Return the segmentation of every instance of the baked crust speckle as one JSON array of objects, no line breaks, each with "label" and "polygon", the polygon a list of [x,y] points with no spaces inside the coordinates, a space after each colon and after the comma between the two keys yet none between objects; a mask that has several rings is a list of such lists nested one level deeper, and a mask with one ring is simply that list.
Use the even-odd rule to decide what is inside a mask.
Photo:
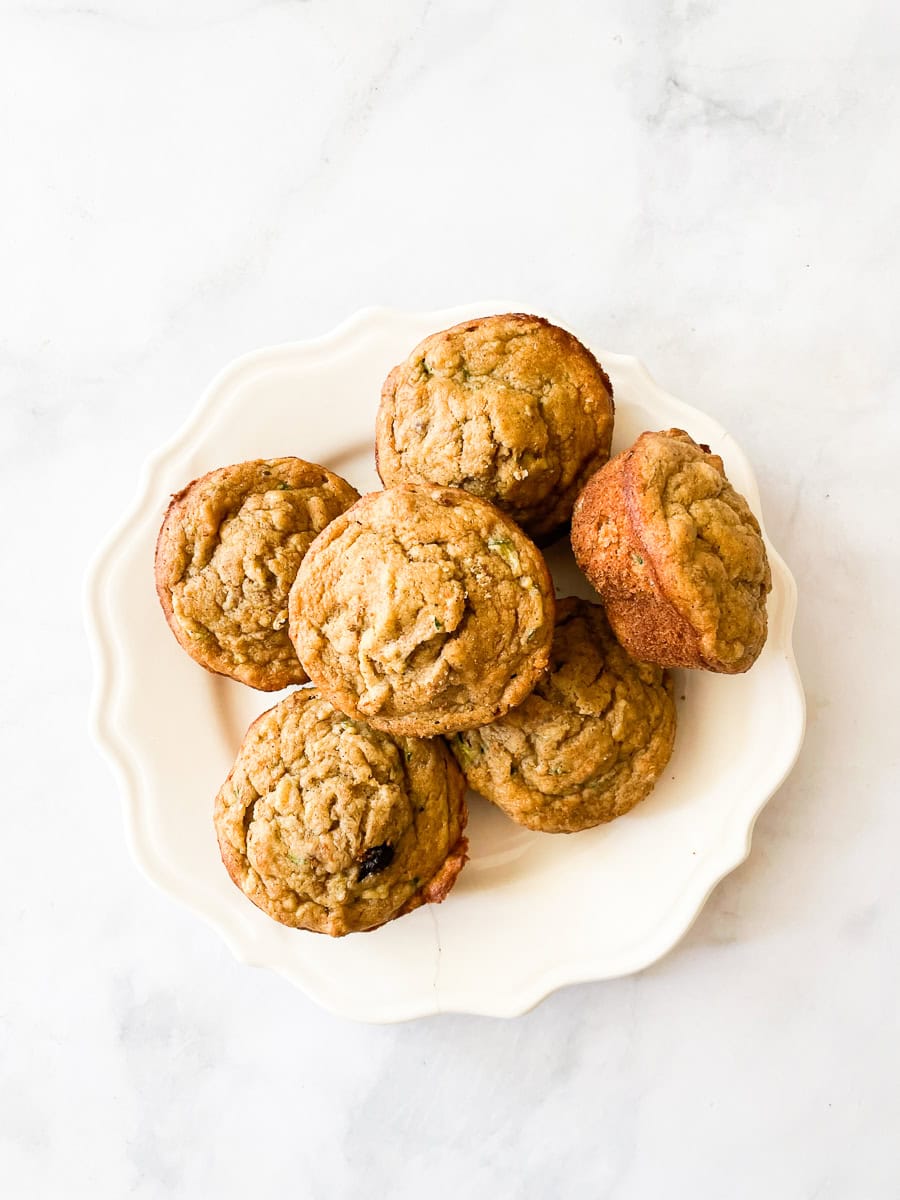
[{"label": "baked crust speckle", "polygon": [[204,667],[268,692],[306,681],[307,677],[296,656],[287,631],[287,596],[305,552],[317,534],[359,497],[353,486],[323,467],[294,457],[249,461],[217,469],[197,479],[172,498],[158,538],[155,567],[157,593],[171,631],[188,654]]},{"label": "baked crust speckle", "polygon": [[614,411],[610,381],[593,355],[572,335],[540,317],[523,314],[504,314],[469,321],[430,335],[385,380],[376,428],[376,458],[380,476],[387,486],[407,482],[428,482],[461,488],[491,502],[514,519],[539,543],[546,543],[567,526],[579,488],[609,457]]},{"label": "baked crust speckle", "polygon": [[552,833],[579,831],[621,816],[649,794],[671,755],[677,723],[672,679],[665,669],[632,659],[614,637],[601,607],[573,597],[558,602],[556,627],[549,670],[522,704],[485,728],[458,733],[448,740],[470,786],[493,802],[517,822],[531,829]]},{"label": "baked crust speckle", "polygon": [[388,736],[339,713],[311,687],[295,691],[251,724],[233,767],[215,802],[215,825],[222,859],[233,881],[253,903],[282,924],[337,936],[372,929],[427,902],[440,902],[451,889],[466,859],[464,780],[443,741]]},{"label": "baked crust speckle", "polygon": [[308,550],[289,598],[290,632],[298,655],[311,679],[338,708],[383,730],[425,737],[485,724],[525,698],[547,665],[552,636],[554,608],[552,581],[541,553],[513,522],[490,505],[460,490],[407,484],[366,496],[332,523]]},{"label": "baked crust speckle", "polygon": [[746,501],[728,482],[721,458],[697,443],[682,429],[645,433],[592,477],[576,502],[570,536],[577,563],[601,596],[615,634],[634,657],[661,664],[733,673],[746,671],[758,657],[767,636],[766,596],[771,589],[771,574],[759,524]]}]

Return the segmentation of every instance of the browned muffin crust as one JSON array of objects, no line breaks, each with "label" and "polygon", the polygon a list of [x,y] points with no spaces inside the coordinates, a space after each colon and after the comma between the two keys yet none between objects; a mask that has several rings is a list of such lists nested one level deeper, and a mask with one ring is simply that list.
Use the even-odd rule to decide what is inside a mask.
[{"label": "browned muffin crust", "polygon": [[579,488],[609,457],[614,411],[611,383],[595,356],[572,335],[542,318],[525,314],[503,314],[468,321],[425,338],[386,378],[376,425],[376,459],[380,475],[386,486],[407,482],[427,482],[461,488],[493,503],[519,523],[541,545],[566,529]]},{"label": "browned muffin crust", "polygon": [[155,559],[156,589],[167,621],[175,637],[192,658],[207,669],[269,692],[308,679],[296,656],[287,631],[287,597],[302,558],[316,535],[359,497],[354,487],[323,467],[294,457],[245,462],[217,469],[193,481],[173,497],[160,530]]},{"label": "browned muffin crust", "polygon": [[556,627],[549,670],[522,704],[485,728],[458,733],[448,741],[471,786],[525,827],[549,833],[574,832],[607,822],[628,811],[649,794],[672,754],[676,724],[672,677],[662,667],[633,660],[614,637],[601,607],[573,597],[558,602]]},{"label": "browned muffin crust", "polygon": [[250,725],[233,767],[216,799],[214,820],[222,859],[233,881],[255,905],[282,924],[336,936],[373,929],[425,903],[443,901],[466,861],[465,781],[442,741],[395,737],[372,729],[340,713],[312,688],[296,690]]},{"label": "browned muffin crust", "polygon": [[518,527],[492,506],[460,490],[409,484],[367,495],[334,522],[314,542],[302,564],[289,599],[290,633],[299,657],[311,679],[338,708],[382,730],[425,737],[485,724],[525,698],[547,665],[552,636],[554,607],[552,582],[542,555]]},{"label": "browned muffin crust", "polygon": [[745,672],[759,656],[767,636],[766,596],[771,589],[771,574],[759,524],[744,498],[728,483],[721,458],[697,443],[683,430],[648,432],[593,476],[577,500],[573,516],[571,539],[577,563],[603,599],[615,635],[634,657],[659,664],[733,673]]}]

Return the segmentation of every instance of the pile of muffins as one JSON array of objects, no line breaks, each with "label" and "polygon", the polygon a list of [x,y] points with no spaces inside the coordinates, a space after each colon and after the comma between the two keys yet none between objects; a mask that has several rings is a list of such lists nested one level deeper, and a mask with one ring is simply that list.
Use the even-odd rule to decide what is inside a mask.
[{"label": "pile of muffins", "polygon": [[[177,641],[200,666],[268,692],[302,684],[252,724],[215,802],[215,826],[222,859],[233,881],[252,902],[280,923],[336,936],[370,929],[447,895],[466,861],[466,784],[530,830],[574,833],[621,816],[649,794],[671,755],[677,724],[670,667],[737,673],[750,668],[765,644],[769,567],[757,520],[725,476],[721,459],[680,429],[646,433],[610,461],[614,406],[611,383],[599,362],[574,336],[536,316],[506,314],[470,321],[426,338],[385,380],[376,425],[376,460],[384,490],[364,496],[327,468],[290,457],[225,466],[194,481],[173,497],[160,530],[155,563],[157,593]],[[598,594],[599,604],[572,597],[558,600],[540,548],[570,531],[575,560]]]}]

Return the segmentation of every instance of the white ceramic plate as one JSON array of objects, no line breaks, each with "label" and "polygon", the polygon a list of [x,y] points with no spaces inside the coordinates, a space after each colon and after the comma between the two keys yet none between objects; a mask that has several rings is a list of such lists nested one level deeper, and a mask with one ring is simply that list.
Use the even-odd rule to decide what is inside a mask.
[{"label": "white ceramic plate", "polygon": [[[152,584],[153,545],[169,494],[210,468],[246,459],[294,455],[323,463],[347,477],[362,492],[379,487],[373,460],[373,427],[382,379],[424,335],[473,316],[516,309],[512,304],[488,303],[423,314],[366,309],[324,338],[265,349],[238,359],[217,377],[184,429],[147,466],[136,503],[101,552],[88,580],[86,610],[98,671],[92,723],[96,738],[120,775],[131,851],[148,877],[214,925],[241,960],[277,970],[334,1013],[370,1021],[394,1021],[449,1010],[511,1017],[525,1011],[557,987],[636,972],[665,954],[687,930],[715,884],[747,856],[754,819],[796,761],[804,730],[804,699],[790,644],[797,589],[782,559],[769,544],[773,575],[768,643],[752,671],[737,678],[685,671],[678,674],[679,726],[672,764],[648,801],[610,825],[573,836],[535,834],[521,829],[479,797],[470,796],[470,861],[445,904],[423,908],[372,933],[335,940],[279,926],[251,905],[231,883],[219,860],[212,824],[212,802],[249,722],[279,698],[204,672],[182,652],[166,627]],[[615,450],[644,430],[679,426],[723,456],[730,479],[760,517],[759,495],[751,467],[734,441],[714,420],[663,392],[635,358],[596,350],[613,382],[616,402]],[[562,546],[549,554],[559,594],[593,595]]]}]

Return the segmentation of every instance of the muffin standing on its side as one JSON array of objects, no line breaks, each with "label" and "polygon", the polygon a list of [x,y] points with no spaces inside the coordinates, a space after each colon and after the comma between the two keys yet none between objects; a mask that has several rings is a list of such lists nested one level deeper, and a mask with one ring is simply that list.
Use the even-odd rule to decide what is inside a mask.
[{"label": "muffin standing on its side", "polygon": [[554,607],[552,582],[542,555],[513,522],[488,504],[462,491],[429,485],[405,485],[366,496],[336,520],[313,542],[289,596],[290,633],[299,657],[311,679],[338,708],[379,729],[425,738],[485,724],[525,698],[547,665],[553,630]]},{"label": "muffin standing on its side", "polygon": [[525,702],[485,728],[459,733],[448,741],[470,785],[526,828],[551,833],[580,831],[621,816],[649,794],[670,757],[675,736],[676,714],[671,676],[659,666],[634,661],[614,638],[601,607],[573,597],[558,602],[556,627],[549,670]]},{"label": "muffin standing on its side", "polygon": [[294,457],[244,462],[215,470],[195,480],[172,498],[159,535],[155,563],[156,588],[167,621],[175,637],[191,657],[208,670],[231,677],[260,690],[273,691],[308,679],[296,656],[287,631],[287,597],[304,554],[317,534],[359,497],[355,489],[343,479],[322,467]]},{"label": "muffin standing on its side", "polygon": [[743,496],[736,492],[725,476],[722,460],[681,430],[645,433],[592,477],[577,500],[573,516],[571,539],[577,563],[601,596],[615,635],[635,658],[660,664],[732,673],[745,672],[759,656],[767,636],[766,596],[771,589],[771,574],[759,524]]},{"label": "muffin standing on its side", "polygon": [[464,781],[444,743],[390,736],[375,731],[339,713],[312,688],[295,691],[250,726],[233,767],[215,802],[215,825],[222,859],[233,881],[253,903],[282,924],[336,936],[373,929],[421,905],[444,900],[466,860]]},{"label": "muffin standing on its side", "polygon": [[511,516],[531,537],[544,544],[566,529],[579,488],[609,457],[614,411],[610,381],[597,360],[574,336],[538,317],[522,314],[505,314],[472,320],[427,337],[385,380],[376,428],[376,460],[380,476],[387,486],[408,482],[429,482],[463,489],[489,501]]}]

